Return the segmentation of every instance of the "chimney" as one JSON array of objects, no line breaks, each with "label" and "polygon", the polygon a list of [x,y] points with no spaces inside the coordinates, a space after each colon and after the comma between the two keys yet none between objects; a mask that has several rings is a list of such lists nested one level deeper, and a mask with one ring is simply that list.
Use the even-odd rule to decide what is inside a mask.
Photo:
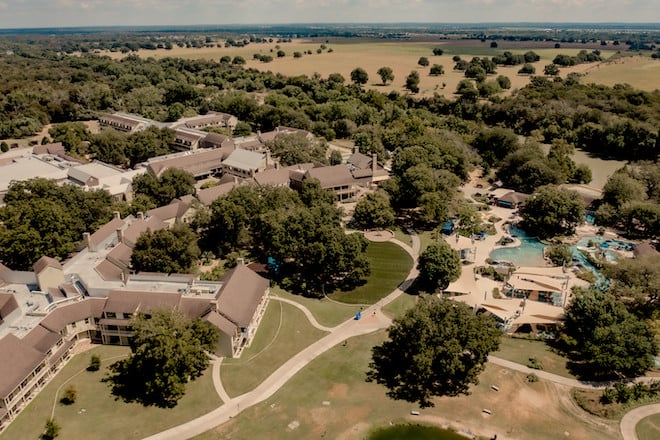
[{"label": "chimney", "polygon": [[124,233],[122,229],[121,228],[117,228],[116,230],[117,238],[118,243],[124,243]]},{"label": "chimney", "polygon": [[138,212],[137,214],[137,218],[140,220],[144,220],[144,213],[142,212]]},{"label": "chimney", "polygon": [[118,219],[119,220],[121,219],[120,212],[118,211],[114,211],[113,213],[114,219]]},{"label": "chimney", "polygon": [[358,146],[354,146],[353,149],[352,153],[355,154],[359,152],[359,148]]},{"label": "chimney", "polygon": [[83,239],[87,248],[89,251],[93,251],[92,245],[91,236],[89,232],[84,232],[83,235]]},{"label": "chimney", "polygon": [[280,168],[280,162],[279,158],[275,158],[277,159],[274,159],[274,165],[276,170],[279,170]]},{"label": "chimney", "polygon": [[378,164],[377,159],[377,155],[376,153],[372,153],[372,175],[375,175],[377,168]]},{"label": "chimney", "polygon": [[239,178],[237,176],[233,176],[233,183],[234,185],[238,185],[239,183]]},{"label": "chimney", "polygon": [[245,261],[244,258],[240,257],[242,258],[237,258],[236,260],[237,266],[241,266],[245,265]]},{"label": "chimney", "polygon": [[266,167],[267,167],[272,164],[272,162],[271,153],[269,149],[266,149],[265,153],[266,157]]}]

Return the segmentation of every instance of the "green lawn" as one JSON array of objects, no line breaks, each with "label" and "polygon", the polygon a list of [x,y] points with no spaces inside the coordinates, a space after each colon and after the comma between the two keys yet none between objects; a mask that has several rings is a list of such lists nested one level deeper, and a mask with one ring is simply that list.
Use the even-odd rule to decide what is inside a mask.
[{"label": "green lawn", "polygon": [[330,295],[332,300],[355,304],[373,304],[393,291],[404,280],[411,269],[413,262],[409,254],[397,245],[389,242],[373,242],[368,244],[367,255],[371,265],[371,273],[365,284],[351,291],[343,292],[336,292]]},{"label": "green lawn", "polygon": [[401,316],[408,310],[416,304],[418,296],[404,293],[389,304],[383,307],[384,312],[388,315],[394,319]]},{"label": "green lawn", "polygon": [[[523,374],[489,364],[480,377],[480,384],[471,388],[469,396],[435,399],[436,407],[422,410],[419,419],[410,420],[410,410],[420,410],[415,404],[388,399],[385,387],[364,381],[373,346],[382,343],[386,334],[384,330],[368,335],[349,339],[346,346],[336,346],[312,361],[272,396],[254,407],[248,408],[228,422],[196,438],[200,440],[224,439],[247,440],[266,438],[307,439],[366,438],[373,429],[394,424],[414,422],[458,423],[487,439],[495,433],[509,434],[514,438],[532,438],[536,440],[554,440],[564,437],[564,432],[570,433],[570,438],[597,438],[601,440],[616,440],[619,434],[601,431],[601,426],[593,427],[567,413],[558,402],[555,388],[543,382],[527,383]],[[490,408],[494,415],[490,417],[483,414],[482,408]],[[499,385],[498,393],[490,389],[493,383]]]},{"label": "green lawn", "polygon": [[[105,367],[115,360],[117,356],[127,355],[129,351],[128,347],[102,346],[76,356],[66,366],[30,404],[0,437],[0,439],[38,439],[43,431],[46,421],[50,416],[55,401],[55,420],[62,428],[58,439],[138,439],[185,422],[212,410],[222,403],[213,388],[210,369],[201,377],[187,386],[186,394],[175,408],[169,409],[146,407],[136,403],[127,404],[114,398],[111,394],[108,385],[100,382],[106,371]],[[70,379],[63,389],[71,383],[77,390],[77,398],[74,404],[67,406],[61,405],[55,395],[58,387]],[[104,359],[101,370],[94,372],[84,371],[92,354],[97,354]]]},{"label": "green lawn", "polygon": [[660,414],[655,414],[641,420],[636,427],[636,433],[639,439],[640,440],[655,440],[660,438]]},{"label": "green lawn", "polygon": [[412,246],[412,236],[406,231],[400,227],[395,227],[391,229],[394,233],[394,237],[400,241],[411,246]]},{"label": "green lawn", "polygon": [[329,327],[333,327],[353,317],[356,310],[355,305],[334,302],[327,298],[310,298],[292,294],[284,290],[277,286],[271,287],[271,294],[295,301],[309,309],[316,319],[320,324]]},{"label": "green lawn", "polygon": [[571,378],[576,378],[568,370],[566,365],[567,359],[554,352],[544,341],[513,338],[504,335],[501,340],[500,349],[492,355],[524,365],[529,364],[529,358],[535,357],[542,363],[544,371],[566,377]]},{"label": "green lawn", "polygon": [[327,333],[313,327],[301,311],[289,304],[277,301],[271,301],[251,346],[243,352],[239,359],[225,359],[222,364],[220,373],[223,385],[230,397],[234,397],[254,389],[258,385],[280,366],[294,355]]}]

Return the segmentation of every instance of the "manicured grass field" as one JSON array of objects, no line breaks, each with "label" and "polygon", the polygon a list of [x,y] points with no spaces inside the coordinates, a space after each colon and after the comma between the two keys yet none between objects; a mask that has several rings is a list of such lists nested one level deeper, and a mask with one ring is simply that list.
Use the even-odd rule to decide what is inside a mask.
[{"label": "manicured grass field", "polygon": [[[55,404],[54,418],[62,428],[58,439],[138,439],[185,422],[212,410],[222,403],[213,387],[210,369],[201,377],[187,386],[186,394],[175,408],[169,409],[146,407],[136,403],[127,404],[111,395],[108,385],[100,381],[107,371],[105,367],[119,358],[129,353],[128,347],[102,346],[75,356],[67,365],[30,404],[0,437],[1,440],[25,439],[30,440],[39,438]],[[59,403],[58,387],[69,381],[61,390],[72,384],[77,390],[77,398],[74,404],[66,406]],[[103,359],[101,371],[93,372],[85,371],[92,354],[97,354]]]},{"label": "manicured grass field", "polygon": [[405,312],[414,306],[417,302],[418,296],[404,293],[383,308],[383,309],[390,317],[395,318],[402,316]]},{"label": "manicured grass field", "polygon": [[[230,421],[198,437],[198,440],[224,439],[241,440],[268,438],[307,439],[317,438],[357,440],[366,438],[373,429],[395,424],[416,423],[444,424],[488,438],[499,433],[501,437],[553,440],[560,438],[573,438],[611,440],[618,439],[618,424],[605,422],[607,429],[585,423],[558,403],[556,386],[545,382],[527,383],[525,375],[489,364],[480,377],[480,384],[471,388],[469,396],[436,399],[434,408],[421,410],[414,404],[389,399],[383,386],[364,381],[371,354],[371,348],[385,340],[385,330],[368,335],[349,339],[346,346],[337,346],[315,359],[272,396],[256,406],[249,408]],[[410,410],[420,410],[420,416],[410,416]],[[483,414],[483,408],[491,409],[492,415]],[[497,392],[490,388],[495,384],[500,388]]]},{"label": "manicured grass field", "polygon": [[271,294],[292,300],[297,302],[309,309],[319,323],[324,326],[331,327],[338,325],[354,316],[356,309],[355,305],[335,302],[325,297],[321,298],[310,298],[292,294],[284,290],[277,286],[271,287]]},{"label": "manicured grass field", "polygon": [[554,352],[549,346],[542,341],[514,338],[502,336],[499,350],[492,355],[523,365],[527,365],[530,358],[536,357],[543,366],[543,371],[570,378],[576,378],[568,370],[566,366],[567,359]]},{"label": "manicured grass field", "polygon": [[636,433],[639,439],[640,440],[657,440],[660,436],[660,414],[656,414],[650,416],[643,419],[637,424],[636,429]]},{"label": "manicured grass field", "polygon": [[223,386],[231,398],[252,390],[280,366],[294,355],[327,333],[313,327],[301,311],[291,305],[277,301],[271,301],[251,346],[243,352],[239,359],[225,359],[222,364],[220,372]]},{"label": "manicured grass field", "polygon": [[331,299],[342,302],[356,304],[373,304],[393,291],[399,284],[405,280],[412,267],[412,259],[409,254],[396,244],[385,242],[371,242],[367,249],[367,256],[371,265],[371,273],[365,284],[351,291],[343,292],[336,292],[330,295]]}]

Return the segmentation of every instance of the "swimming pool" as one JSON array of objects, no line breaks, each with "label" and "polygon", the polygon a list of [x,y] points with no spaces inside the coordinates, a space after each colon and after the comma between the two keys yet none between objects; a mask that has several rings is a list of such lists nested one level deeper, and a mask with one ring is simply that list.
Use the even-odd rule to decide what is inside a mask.
[{"label": "swimming pool", "polygon": [[525,231],[514,226],[509,226],[509,233],[510,235],[519,239],[521,243],[518,247],[506,247],[493,250],[490,254],[490,258],[496,261],[507,261],[519,266],[543,266],[547,265],[543,256],[546,245],[540,241],[535,237],[531,237],[525,233]]}]

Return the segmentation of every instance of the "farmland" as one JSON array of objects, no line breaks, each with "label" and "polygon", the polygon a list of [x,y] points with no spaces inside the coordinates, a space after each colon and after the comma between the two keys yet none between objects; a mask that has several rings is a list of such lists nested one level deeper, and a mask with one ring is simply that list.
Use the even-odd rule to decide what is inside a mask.
[{"label": "farmland", "polygon": [[[345,39],[317,41],[306,39],[295,39],[288,43],[252,43],[243,47],[226,47],[181,48],[150,50],[141,50],[136,53],[142,57],[179,57],[193,59],[219,59],[224,56],[246,58],[246,67],[291,76],[301,75],[326,77],[332,73],[339,73],[349,81],[352,69],[361,67],[369,74],[369,80],[365,87],[387,93],[394,91],[405,93],[405,78],[413,70],[420,74],[420,95],[429,96],[436,94],[452,97],[458,83],[464,78],[463,72],[453,70],[454,62],[451,58],[456,55],[468,60],[474,56],[491,57],[508,50],[515,54],[521,54],[532,49],[542,58],[534,64],[537,74],[542,74],[544,66],[551,63],[557,54],[575,55],[581,50],[601,50],[601,55],[606,61],[597,63],[587,63],[561,69],[560,76],[564,77],[570,73],[587,74],[587,82],[594,82],[610,85],[620,82],[626,82],[637,88],[650,91],[658,87],[656,79],[660,62],[646,57],[615,57],[616,61],[611,62],[607,60],[617,53],[613,46],[600,47],[592,44],[569,44],[557,49],[546,42],[503,42],[496,48],[491,48],[490,43],[477,40],[417,41],[396,41]],[[513,89],[524,87],[531,77],[517,74],[521,66],[498,66],[497,74],[510,77]],[[428,57],[430,65],[437,64],[444,66],[445,75],[429,76],[429,67],[422,67],[417,64],[420,57]],[[394,80],[385,86],[376,72],[383,66],[392,67]],[[272,62],[264,63],[252,57],[256,54],[273,56]],[[444,52],[442,56],[433,56],[432,50],[437,47],[442,48]],[[107,52],[112,58],[122,58],[124,54]],[[278,50],[283,50],[285,56],[277,57]],[[298,59],[292,55],[296,52],[302,54]]]}]

